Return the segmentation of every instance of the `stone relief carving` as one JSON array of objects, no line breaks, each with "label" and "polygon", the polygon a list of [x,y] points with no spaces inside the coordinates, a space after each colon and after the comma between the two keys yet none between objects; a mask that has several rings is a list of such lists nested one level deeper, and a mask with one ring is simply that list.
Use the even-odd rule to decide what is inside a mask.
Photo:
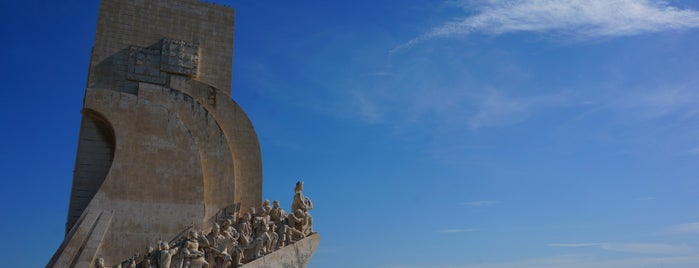
[{"label": "stone relief carving", "polygon": [[145,82],[163,85],[166,83],[166,74],[160,70],[161,59],[160,55],[161,51],[157,48],[149,47],[148,48],[133,46],[129,46],[129,55],[127,79],[135,81]]},{"label": "stone relief carving", "polygon": [[[312,218],[308,211],[313,208],[312,200],[303,194],[303,182],[299,181],[294,190],[294,200],[292,204],[293,213],[288,214],[282,209],[279,200],[273,201],[271,206],[269,200],[265,200],[259,209],[250,208],[239,218],[240,205],[233,205],[223,209],[216,215],[212,228],[208,233],[198,232],[193,224],[187,227],[171,241],[157,241],[157,250],[150,246],[145,248],[145,254],[136,253],[130,258],[114,266],[122,268],[132,267],[155,268],[234,268],[273,252],[281,248],[294,243],[314,233],[312,227]],[[104,263],[104,259],[98,258],[95,262],[95,267],[100,268],[107,267]]]},{"label": "stone relief carving", "polygon": [[199,56],[199,44],[180,40],[175,40],[166,38],[162,40],[162,59],[160,69],[166,72],[191,76],[195,76],[197,72]]},{"label": "stone relief carving", "polygon": [[199,57],[199,44],[180,40],[165,38],[157,45],[147,47],[129,46],[129,54],[127,76],[128,80],[151,83],[161,85],[165,85],[167,81],[168,73],[189,76],[197,76]]}]

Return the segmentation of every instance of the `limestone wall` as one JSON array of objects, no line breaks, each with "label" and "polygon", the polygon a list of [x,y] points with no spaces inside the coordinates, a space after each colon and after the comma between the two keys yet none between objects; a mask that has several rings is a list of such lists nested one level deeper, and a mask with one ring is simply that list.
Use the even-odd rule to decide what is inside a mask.
[{"label": "limestone wall", "polygon": [[88,88],[105,88],[134,93],[137,89],[137,83],[126,80],[129,46],[149,47],[155,45],[165,37],[199,44],[200,53],[199,64],[196,79],[223,91],[230,97],[234,32],[234,9],[226,7],[194,0],[151,0],[143,1],[101,0],[94,47],[91,59]]}]

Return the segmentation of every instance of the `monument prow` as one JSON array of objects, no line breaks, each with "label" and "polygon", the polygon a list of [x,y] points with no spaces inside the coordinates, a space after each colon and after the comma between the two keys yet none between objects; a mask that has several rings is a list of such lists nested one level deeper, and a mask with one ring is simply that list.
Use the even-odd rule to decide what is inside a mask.
[{"label": "monument prow", "polygon": [[280,267],[291,268],[305,268],[310,261],[320,242],[320,235],[316,234],[313,234],[291,245],[285,247],[244,265],[240,268],[276,268]]}]

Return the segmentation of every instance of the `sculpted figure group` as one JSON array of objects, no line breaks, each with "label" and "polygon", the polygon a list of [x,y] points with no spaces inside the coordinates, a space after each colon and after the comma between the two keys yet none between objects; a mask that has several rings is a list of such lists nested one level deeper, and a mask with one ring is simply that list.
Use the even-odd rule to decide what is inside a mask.
[{"label": "sculpted figure group", "polygon": [[[312,226],[313,221],[309,212],[313,207],[312,201],[303,194],[303,182],[299,181],[296,185],[291,214],[287,214],[281,207],[279,201],[275,200],[270,206],[270,200],[265,200],[259,209],[252,207],[239,218],[240,211],[235,210],[227,215],[217,218],[210,231],[205,235],[201,234],[195,230],[193,226],[189,226],[171,241],[158,241],[157,250],[152,247],[147,247],[144,254],[136,253],[132,257],[112,267],[117,268],[234,268],[263,256],[287,245],[292,244],[314,233]],[[96,268],[106,268],[103,258],[98,258],[95,263]]]}]

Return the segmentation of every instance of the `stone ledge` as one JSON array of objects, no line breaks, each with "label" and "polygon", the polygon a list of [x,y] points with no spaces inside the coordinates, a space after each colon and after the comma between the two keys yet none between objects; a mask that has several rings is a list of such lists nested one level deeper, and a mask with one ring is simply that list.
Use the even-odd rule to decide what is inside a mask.
[{"label": "stone ledge", "polygon": [[245,264],[239,268],[305,268],[316,250],[320,242],[320,234],[315,233],[291,245],[286,246],[271,253],[246,264]]}]

